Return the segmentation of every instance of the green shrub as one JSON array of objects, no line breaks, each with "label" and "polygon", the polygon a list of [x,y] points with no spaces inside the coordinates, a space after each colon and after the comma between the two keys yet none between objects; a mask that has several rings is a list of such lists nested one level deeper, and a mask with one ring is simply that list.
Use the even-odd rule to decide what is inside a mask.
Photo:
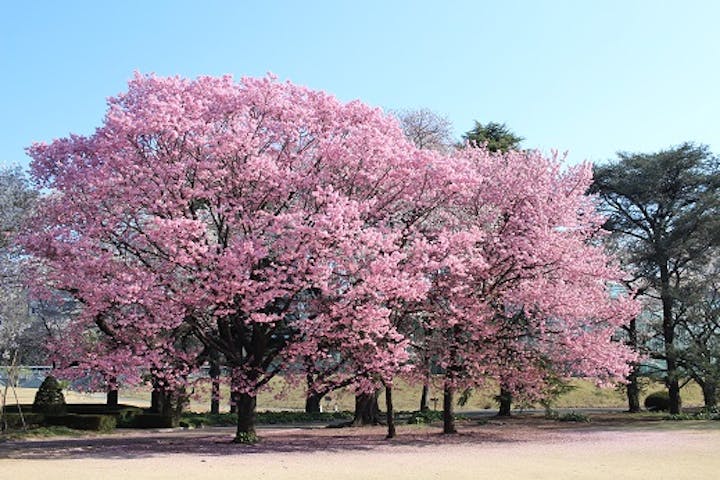
[{"label": "green shrub", "polygon": [[720,420],[720,413],[716,407],[704,407],[698,411],[694,413],[683,413],[677,414],[667,415],[662,419],[673,421],[696,420]]},{"label": "green shrub", "polygon": [[131,428],[133,425],[137,416],[142,415],[142,409],[135,407],[130,407],[126,408],[122,408],[113,413],[116,416],[117,426],[121,428]]},{"label": "green shrub", "polygon": [[[443,412],[434,410],[426,410],[424,411],[419,411],[409,412],[409,415],[407,422],[409,424],[419,425],[442,421],[443,419]],[[457,420],[466,420],[467,416],[457,414],[453,417]],[[400,412],[399,415],[406,415],[408,412]]]},{"label": "green shrub", "polygon": [[182,414],[180,425],[195,428],[200,428],[206,426],[232,426],[236,424],[237,420],[237,415],[232,413],[222,413],[218,414],[186,412]]},{"label": "green shrub", "polygon": [[[349,412],[322,412],[308,413],[300,411],[281,411],[277,412],[257,412],[256,417],[257,423],[262,424],[280,424],[318,422],[328,422],[336,420],[347,420],[352,419],[353,415]],[[235,416],[233,423],[238,420]]]},{"label": "green shrub", "polygon": [[237,433],[232,443],[252,445],[256,443],[260,440],[258,436],[254,433]]},{"label": "green shrub", "polygon": [[94,415],[68,414],[67,415],[46,417],[44,424],[54,426],[63,426],[78,430],[88,430],[102,432],[108,432],[113,430],[116,426],[116,418],[112,415]]},{"label": "green shrub", "polygon": [[66,404],[61,385],[54,376],[48,375],[40,386],[35,396],[33,407],[33,412],[48,415],[63,415],[67,413]]},{"label": "green shrub", "polygon": [[7,426],[10,430],[22,428],[23,424],[22,420],[24,417],[25,425],[31,427],[43,424],[45,418],[43,414],[35,413],[24,413],[22,416],[18,413],[10,413],[6,412],[3,417],[3,421],[7,423]]},{"label": "green shrub", "polygon": [[147,429],[154,428],[173,428],[178,426],[178,422],[171,416],[167,416],[159,414],[149,413],[142,413],[144,414],[135,415],[130,422],[129,428]]},{"label": "green shrub", "polygon": [[670,402],[669,393],[666,391],[658,391],[650,394],[645,398],[644,403],[645,408],[651,411],[668,411],[670,407]]},{"label": "green shrub", "polygon": [[411,412],[410,416],[408,419],[407,423],[415,425],[428,424],[439,421],[443,420],[443,412],[434,410],[427,410],[423,411],[419,411]]},{"label": "green shrub", "polygon": [[587,415],[573,411],[569,413],[563,414],[559,414],[555,411],[553,411],[545,417],[561,422],[569,422],[586,423],[590,423],[591,419]]}]

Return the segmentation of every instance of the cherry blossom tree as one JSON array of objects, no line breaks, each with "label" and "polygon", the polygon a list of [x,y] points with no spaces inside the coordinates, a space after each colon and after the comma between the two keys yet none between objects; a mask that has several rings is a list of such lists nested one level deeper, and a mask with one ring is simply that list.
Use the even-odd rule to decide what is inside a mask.
[{"label": "cherry blossom tree", "polygon": [[[412,369],[418,348],[437,357],[444,370],[445,402],[449,411],[456,388],[500,377],[514,391],[538,389],[548,371],[609,377],[625,373],[629,352],[610,342],[611,333],[630,313],[632,305],[608,295],[607,284],[620,276],[594,241],[600,220],[585,192],[590,176],[586,165],[563,172],[559,162],[528,151],[492,154],[472,147],[449,155],[416,149],[405,138],[396,120],[359,102],[342,103],[327,94],[266,78],[233,81],[230,77],[187,79],[136,75],[125,93],[111,99],[104,122],[91,137],[74,136],[30,147],[34,179],[50,192],[23,236],[23,244],[35,257],[36,282],[73,295],[82,306],[57,349],[57,362],[99,372],[108,384],[121,377],[140,382],[142,371],[151,371],[158,388],[182,390],[190,372],[211,354],[231,370],[238,415],[237,442],[255,442],[254,420],[257,394],[275,375],[313,372],[311,390],[317,393],[345,384],[367,394],[385,385],[391,421],[393,378]],[[412,335],[418,329],[424,332],[421,346]]]},{"label": "cherry blossom tree", "polygon": [[[52,189],[24,242],[39,260],[51,287],[73,292],[83,303],[68,350],[87,352],[81,361],[111,375],[132,376],[141,366],[166,375],[168,384],[185,377],[171,361],[199,354],[204,347],[221,353],[233,374],[233,388],[238,392],[238,441],[253,441],[256,392],[300,357],[322,362],[328,353],[322,342],[343,344],[343,355],[362,362],[366,378],[383,378],[406,360],[406,340],[396,332],[390,319],[392,301],[419,299],[426,288],[424,278],[398,266],[405,258],[396,225],[399,216],[412,214],[413,193],[411,180],[431,167],[404,138],[395,120],[356,101],[344,105],[328,95],[267,78],[243,80],[237,85],[230,77],[189,80],[137,75],[130,83],[128,92],[110,100],[104,123],[91,137],[75,136],[31,147],[33,175],[43,187]],[[189,334],[199,343],[195,352],[178,349],[178,341]]]},{"label": "cherry blossom tree", "polygon": [[585,194],[591,182],[591,169],[587,164],[563,169],[558,158],[546,158],[537,152],[489,152],[481,148],[468,148],[456,152],[458,169],[462,164],[474,184],[467,187],[454,208],[455,220],[443,233],[430,270],[435,272],[428,304],[430,340],[444,370],[445,433],[456,431],[452,421],[453,392],[460,387],[474,386],[488,378],[494,378],[511,393],[538,394],[553,375],[584,375],[601,379],[622,378],[627,372],[632,353],[611,337],[617,328],[638,312],[635,303],[625,296],[613,296],[610,287],[621,280],[623,273],[614,267],[597,240],[603,219],[596,213],[593,199]]}]

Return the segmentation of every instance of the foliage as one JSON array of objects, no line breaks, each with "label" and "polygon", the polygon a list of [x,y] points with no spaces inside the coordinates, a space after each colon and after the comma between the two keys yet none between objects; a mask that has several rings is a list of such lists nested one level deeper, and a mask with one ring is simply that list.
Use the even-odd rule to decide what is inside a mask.
[{"label": "foliage", "polygon": [[484,125],[477,121],[475,121],[474,127],[463,135],[464,140],[472,145],[481,146],[485,145],[488,150],[492,152],[507,152],[511,150],[519,150],[520,144],[524,138],[516,135],[503,123],[491,122]]},{"label": "foliage", "polygon": [[33,412],[48,415],[62,415],[66,413],[66,404],[61,385],[53,375],[48,375],[41,384],[35,396],[33,404]]},{"label": "foliage", "polygon": [[20,415],[19,413],[12,413],[5,411],[2,416],[2,428],[6,424],[8,429],[20,429],[23,425],[23,420],[30,429],[31,427],[43,424],[45,418],[44,414],[31,412]]},{"label": "foliage", "polygon": [[565,414],[561,414],[554,410],[551,410],[546,413],[546,418],[561,422],[565,422],[588,423],[592,420],[585,414],[573,411]]},{"label": "foliage", "polygon": [[703,408],[698,411],[691,413],[684,412],[679,414],[673,414],[667,415],[663,417],[664,420],[675,421],[698,420],[720,420],[720,413],[717,408]]},{"label": "foliage", "polygon": [[670,398],[669,393],[665,390],[650,393],[644,400],[644,407],[650,411],[666,411],[670,410]]},{"label": "foliage", "polygon": [[[352,412],[331,412],[309,413],[297,411],[268,411],[256,413],[256,420],[258,424],[286,424],[328,422],[343,420],[349,420],[353,417]],[[206,426],[229,426],[234,424],[237,420],[237,414],[231,413],[224,413],[218,414],[189,412],[183,414],[181,420],[181,426],[184,426],[196,428]]]},{"label": "foliage", "polygon": [[720,412],[718,412],[717,408],[703,408],[699,410],[694,412],[685,412],[678,414],[670,414],[663,417],[664,420],[675,421],[702,420],[720,420]]},{"label": "foliage", "polygon": [[407,422],[409,424],[429,424],[443,420],[443,412],[434,410],[427,410],[423,411],[419,411],[411,412],[410,416]]},{"label": "foliage", "polygon": [[59,415],[46,416],[45,421],[45,425],[56,426],[63,426],[77,430],[88,430],[106,433],[115,429],[117,425],[117,421],[115,416],[111,415],[72,414],[71,414]]},{"label": "foliage", "polygon": [[161,428],[173,428],[179,426],[179,420],[175,419],[171,416],[155,413],[145,413],[134,415],[127,419],[127,421],[123,421],[119,426],[126,428],[148,429]]},{"label": "foliage", "polygon": [[240,444],[245,444],[250,445],[258,443],[260,439],[254,432],[240,432],[236,434],[233,440],[233,443]]},{"label": "foliage", "polygon": [[395,119],[358,102],[344,104],[326,94],[268,78],[233,81],[230,77],[189,80],[137,75],[125,93],[110,100],[104,123],[89,137],[76,136],[30,147],[34,177],[54,194],[46,196],[21,240],[35,258],[35,282],[72,295],[82,307],[55,348],[55,359],[69,376],[97,372],[108,382],[118,378],[138,382],[141,370],[152,371],[154,386],[170,391],[187,383],[189,374],[213,354],[229,369],[242,416],[239,437],[254,436],[252,424],[256,396],[277,374],[297,375],[297,365],[305,366],[309,392],[322,393],[345,385],[365,394],[405,373],[427,374],[427,362],[413,362],[420,357],[435,359],[447,389],[472,387],[494,377],[515,393],[538,394],[551,374],[560,376],[585,374],[604,379],[623,376],[634,356],[610,338],[614,330],[636,312],[631,299],[611,297],[606,285],[622,278],[598,243],[599,218],[586,192],[591,180],[589,165],[562,168],[560,158],[546,158],[538,152],[493,152],[475,146],[445,154],[416,148],[407,141]]},{"label": "foliage", "polygon": [[[719,208],[720,166],[707,147],[687,143],[651,154],[618,153],[619,161],[613,164],[597,166],[592,191],[598,194],[602,202],[601,207],[609,217],[604,227],[613,233],[616,248],[620,253],[624,263],[632,270],[634,278],[628,283],[628,287],[647,300],[649,319],[657,312],[660,319],[655,325],[657,334],[655,340],[638,346],[648,350],[652,357],[664,363],[670,394],[672,412],[678,413],[680,400],[680,362],[677,339],[678,325],[683,316],[683,295],[689,280],[704,276],[703,270],[715,253],[720,240]],[[637,329],[633,328],[629,331],[631,338],[637,337]]]}]

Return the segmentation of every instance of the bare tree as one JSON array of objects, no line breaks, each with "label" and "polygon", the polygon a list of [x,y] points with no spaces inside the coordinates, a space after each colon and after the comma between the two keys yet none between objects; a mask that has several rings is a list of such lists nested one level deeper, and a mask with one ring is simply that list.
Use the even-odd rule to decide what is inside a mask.
[{"label": "bare tree", "polygon": [[446,151],[452,148],[454,141],[452,137],[452,124],[446,117],[438,114],[428,109],[411,109],[394,111],[393,113],[398,119],[405,135],[416,146],[421,149],[427,149],[441,151]]}]

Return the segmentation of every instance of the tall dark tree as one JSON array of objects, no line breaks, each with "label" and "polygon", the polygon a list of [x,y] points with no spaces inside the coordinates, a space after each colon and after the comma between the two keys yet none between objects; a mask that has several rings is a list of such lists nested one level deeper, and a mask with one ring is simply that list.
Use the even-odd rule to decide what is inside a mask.
[{"label": "tall dark tree", "polygon": [[685,374],[699,385],[702,390],[705,407],[711,408],[717,406],[718,390],[720,386],[720,273],[717,265],[713,265],[705,274],[699,275],[691,285],[684,289],[681,306],[682,314],[679,319],[678,340],[678,361]]},{"label": "tall dark tree", "polygon": [[627,261],[638,277],[636,286],[642,294],[660,300],[662,348],[654,355],[666,363],[666,382],[669,392],[671,413],[680,413],[679,359],[676,340],[680,318],[677,314],[678,300],[683,287],[707,261],[712,247],[717,245],[720,235],[718,216],[718,189],[720,185],[720,169],[717,160],[705,145],[684,144],[651,154],[618,153],[618,162],[596,167],[593,191],[598,194],[608,218],[606,228],[612,232]]},{"label": "tall dark tree", "polygon": [[484,125],[478,121],[474,121],[474,127],[463,135],[463,140],[467,141],[473,144],[480,145],[486,144],[488,149],[493,152],[499,151],[506,152],[510,150],[520,150],[520,145],[524,138],[517,135],[510,130],[504,123],[490,122]]}]

